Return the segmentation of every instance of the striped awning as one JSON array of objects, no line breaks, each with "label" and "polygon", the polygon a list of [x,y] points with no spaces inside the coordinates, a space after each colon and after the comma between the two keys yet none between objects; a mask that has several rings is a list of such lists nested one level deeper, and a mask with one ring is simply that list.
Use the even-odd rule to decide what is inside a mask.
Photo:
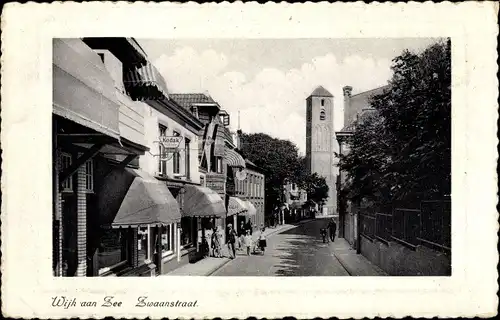
[{"label": "striped awning", "polygon": [[247,200],[246,199],[245,204],[248,210],[247,213],[248,216],[252,216],[256,215],[257,211],[255,207],[252,202],[251,202]]},{"label": "striped awning", "polygon": [[208,188],[192,185],[185,185],[182,192],[183,192],[182,208],[181,207],[183,217],[218,217],[220,218],[225,217],[226,211],[223,199],[214,191]]},{"label": "striped awning", "polygon": [[228,165],[228,166],[240,168],[246,168],[245,161],[243,157],[237,152],[233,149],[227,148],[225,148],[225,160]]},{"label": "striped awning", "polygon": [[245,201],[240,199],[236,197],[229,197],[228,208],[228,216],[243,214],[247,213],[248,210]]},{"label": "striped awning", "polygon": [[127,91],[133,100],[155,100],[168,99],[168,92],[166,83],[163,77],[156,68],[149,61],[146,65],[130,69],[124,73],[124,84]]}]

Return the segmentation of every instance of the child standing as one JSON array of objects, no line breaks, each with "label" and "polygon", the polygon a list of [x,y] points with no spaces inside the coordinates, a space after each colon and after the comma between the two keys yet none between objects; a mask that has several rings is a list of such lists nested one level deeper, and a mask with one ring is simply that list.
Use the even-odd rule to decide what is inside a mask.
[{"label": "child standing", "polygon": [[264,233],[265,229],[262,225],[261,230],[261,231],[259,235],[258,241],[260,249],[262,252],[263,255],[265,251],[265,249],[266,245],[267,247],[267,242]]},{"label": "child standing", "polygon": [[250,233],[250,230],[248,230],[247,229],[246,234],[244,237],[244,243],[246,248],[247,254],[248,255],[250,255],[250,252],[252,244],[252,237]]}]

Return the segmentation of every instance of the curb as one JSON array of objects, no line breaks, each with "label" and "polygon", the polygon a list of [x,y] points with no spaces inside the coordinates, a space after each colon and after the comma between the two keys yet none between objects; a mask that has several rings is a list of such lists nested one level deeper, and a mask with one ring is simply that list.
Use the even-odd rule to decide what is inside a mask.
[{"label": "curb", "polygon": [[210,276],[217,271],[226,265],[230,262],[236,260],[237,258],[233,259],[228,259],[223,263],[214,268],[204,275],[205,276]]},{"label": "curb", "polygon": [[350,276],[355,276],[357,275],[353,275],[353,274],[352,270],[349,270],[349,269],[342,261],[335,252],[333,252],[334,256],[339,263],[349,275]]},{"label": "curb", "polygon": [[[336,259],[342,266],[347,272],[350,276],[361,276],[357,274],[356,274],[348,267],[346,265],[338,255],[334,252],[333,253]],[[379,274],[373,276],[389,276],[386,272],[379,267],[375,265],[369,261],[367,261],[373,268]]]}]

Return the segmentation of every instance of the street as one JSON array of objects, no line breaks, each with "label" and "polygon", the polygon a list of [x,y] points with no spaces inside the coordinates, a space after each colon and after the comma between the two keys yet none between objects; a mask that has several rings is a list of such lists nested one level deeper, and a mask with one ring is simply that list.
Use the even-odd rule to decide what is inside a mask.
[{"label": "street", "polygon": [[348,272],[344,269],[333,253],[333,243],[323,243],[320,234],[320,228],[326,226],[329,220],[323,219],[317,219],[305,223],[286,231],[270,235],[267,239],[267,248],[264,256],[259,254],[247,256],[241,251],[237,252],[238,257],[223,267],[213,274],[215,276],[349,276]]}]

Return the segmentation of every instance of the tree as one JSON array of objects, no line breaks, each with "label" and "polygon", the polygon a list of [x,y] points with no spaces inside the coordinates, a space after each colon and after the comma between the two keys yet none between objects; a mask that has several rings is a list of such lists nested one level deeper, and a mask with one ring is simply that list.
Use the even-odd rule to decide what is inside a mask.
[{"label": "tree", "polygon": [[313,173],[303,176],[302,178],[298,183],[299,188],[305,190],[307,194],[309,200],[311,200],[319,204],[323,203],[328,197],[329,188],[324,177],[318,176],[317,173]]},{"label": "tree", "polygon": [[299,165],[298,147],[290,141],[274,138],[266,134],[260,133],[254,134],[242,134],[241,139],[241,152],[243,156],[264,170],[265,178],[265,188],[266,208],[270,211],[281,204],[283,192],[282,187],[285,181],[294,181]]},{"label": "tree", "polygon": [[451,45],[450,40],[434,44],[419,54],[406,51],[394,59],[392,67],[393,75],[389,83],[389,89],[371,99],[370,104],[377,112],[361,116],[349,141],[351,149],[347,155],[340,157],[340,168],[348,172],[349,182],[345,190],[351,198],[372,198],[376,200],[417,200],[423,198],[441,197],[450,194],[451,188]]}]

